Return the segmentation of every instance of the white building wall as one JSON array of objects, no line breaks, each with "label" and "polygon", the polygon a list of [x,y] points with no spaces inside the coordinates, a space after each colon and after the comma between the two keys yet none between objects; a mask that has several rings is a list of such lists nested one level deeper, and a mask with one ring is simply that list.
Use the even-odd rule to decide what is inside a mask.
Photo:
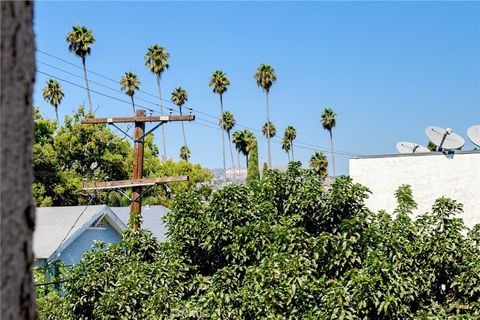
[{"label": "white building wall", "polygon": [[405,154],[351,158],[349,162],[349,173],[353,181],[368,187],[372,193],[366,201],[367,207],[374,211],[383,209],[391,213],[396,207],[396,200],[394,194],[398,187],[403,184],[411,185],[414,198],[418,205],[418,209],[413,213],[418,214],[430,211],[435,200],[443,196],[457,200],[464,205],[464,212],[462,216],[466,225],[470,227],[480,222],[480,151],[462,151],[449,156],[441,153]]}]

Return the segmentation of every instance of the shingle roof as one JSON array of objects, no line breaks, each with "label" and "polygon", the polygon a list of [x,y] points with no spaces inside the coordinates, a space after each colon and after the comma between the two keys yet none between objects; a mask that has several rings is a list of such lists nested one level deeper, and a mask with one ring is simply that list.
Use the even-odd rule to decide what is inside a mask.
[{"label": "shingle roof", "polygon": [[[163,206],[157,205],[153,205],[149,206],[142,206],[142,213],[143,223],[140,227],[151,231],[158,241],[163,242],[167,240],[166,234],[167,228],[165,224],[162,219],[169,211],[169,209]],[[127,225],[128,225],[129,216],[130,212],[130,207],[111,207],[112,211]]]},{"label": "shingle roof", "polygon": [[[35,231],[33,237],[33,249],[35,258],[47,259],[58,249],[60,245],[64,245],[78,232],[83,228],[88,227],[86,224],[90,225],[97,218],[104,214],[112,215],[110,209],[105,205],[92,205],[90,206],[49,207],[40,207],[36,209],[36,222]],[[112,225],[114,228],[125,229],[120,220],[118,225]],[[119,217],[114,217],[115,220]]]}]

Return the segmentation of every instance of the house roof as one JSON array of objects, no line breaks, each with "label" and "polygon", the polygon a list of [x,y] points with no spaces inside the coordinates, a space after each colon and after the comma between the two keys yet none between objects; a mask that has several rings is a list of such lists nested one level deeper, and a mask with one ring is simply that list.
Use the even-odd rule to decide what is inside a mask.
[{"label": "house roof", "polygon": [[115,230],[120,233],[127,227],[115,214],[110,208],[105,205],[94,205],[84,206],[52,207],[40,207],[36,209],[36,225],[33,237],[33,249],[35,258],[46,259],[50,259],[56,252],[60,252],[74,240],[97,219],[104,215]]},{"label": "house roof", "polygon": [[[156,237],[158,241],[162,242],[167,240],[166,234],[167,228],[165,224],[162,219],[169,211],[169,209],[163,206],[159,205],[152,205],[150,206],[142,206],[142,214],[143,222],[141,227],[152,232],[152,234]],[[112,207],[111,209],[115,212],[120,219],[128,226],[128,222],[130,213],[130,207]]]}]

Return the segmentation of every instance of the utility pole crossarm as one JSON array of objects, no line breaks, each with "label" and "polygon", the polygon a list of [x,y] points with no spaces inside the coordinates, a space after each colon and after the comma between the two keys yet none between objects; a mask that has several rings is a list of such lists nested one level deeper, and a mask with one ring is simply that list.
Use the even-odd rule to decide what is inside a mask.
[{"label": "utility pole crossarm", "polygon": [[110,181],[104,182],[96,182],[84,183],[82,190],[107,189],[126,188],[142,186],[148,186],[161,183],[180,182],[189,180],[189,177],[184,175],[185,176],[168,177],[150,178],[127,180]]},{"label": "utility pole crossarm", "polygon": [[186,121],[191,121],[195,120],[195,115],[172,115],[168,116],[148,116],[126,117],[104,118],[86,118],[82,120],[82,124],[91,124],[112,123],[121,123],[144,122],[163,122]]}]

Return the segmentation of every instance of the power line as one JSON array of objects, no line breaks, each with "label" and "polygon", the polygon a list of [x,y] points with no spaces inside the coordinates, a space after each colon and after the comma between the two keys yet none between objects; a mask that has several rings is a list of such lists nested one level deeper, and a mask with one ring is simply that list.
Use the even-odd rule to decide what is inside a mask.
[{"label": "power line", "polygon": [[[294,145],[298,147],[301,145],[310,146],[309,150],[321,150],[325,152],[330,153],[342,155],[356,156],[360,154],[347,151],[340,150],[330,151],[325,147],[321,147],[317,145],[297,140]],[[83,68],[77,65],[58,57],[46,52],[37,49],[38,52],[42,53],[58,60],[69,64],[81,69]],[[214,116],[204,112],[195,108],[189,108],[196,113],[215,119],[220,122],[220,117]],[[241,124],[237,122],[236,125],[243,128],[248,129],[261,135],[264,133],[261,130],[255,129]],[[164,99],[157,96],[144,91],[139,91],[142,93],[150,96],[175,105],[171,100]],[[118,83],[116,80],[90,70],[86,70],[89,72],[96,75],[109,80],[113,82]],[[160,113],[153,110],[145,107],[139,106],[140,108],[148,110],[155,113]],[[157,105],[150,101],[142,99],[137,96],[137,99],[145,101],[152,104]],[[122,100],[114,97],[110,97],[123,102],[130,104],[128,101]],[[116,91],[116,89],[100,84],[100,85]],[[90,90],[91,91],[99,94],[104,96],[108,96],[107,95],[97,92]],[[86,88],[77,84],[73,84],[75,85],[86,89]],[[171,111],[173,109],[169,108],[167,109]],[[64,71],[60,68],[55,68]]]}]

